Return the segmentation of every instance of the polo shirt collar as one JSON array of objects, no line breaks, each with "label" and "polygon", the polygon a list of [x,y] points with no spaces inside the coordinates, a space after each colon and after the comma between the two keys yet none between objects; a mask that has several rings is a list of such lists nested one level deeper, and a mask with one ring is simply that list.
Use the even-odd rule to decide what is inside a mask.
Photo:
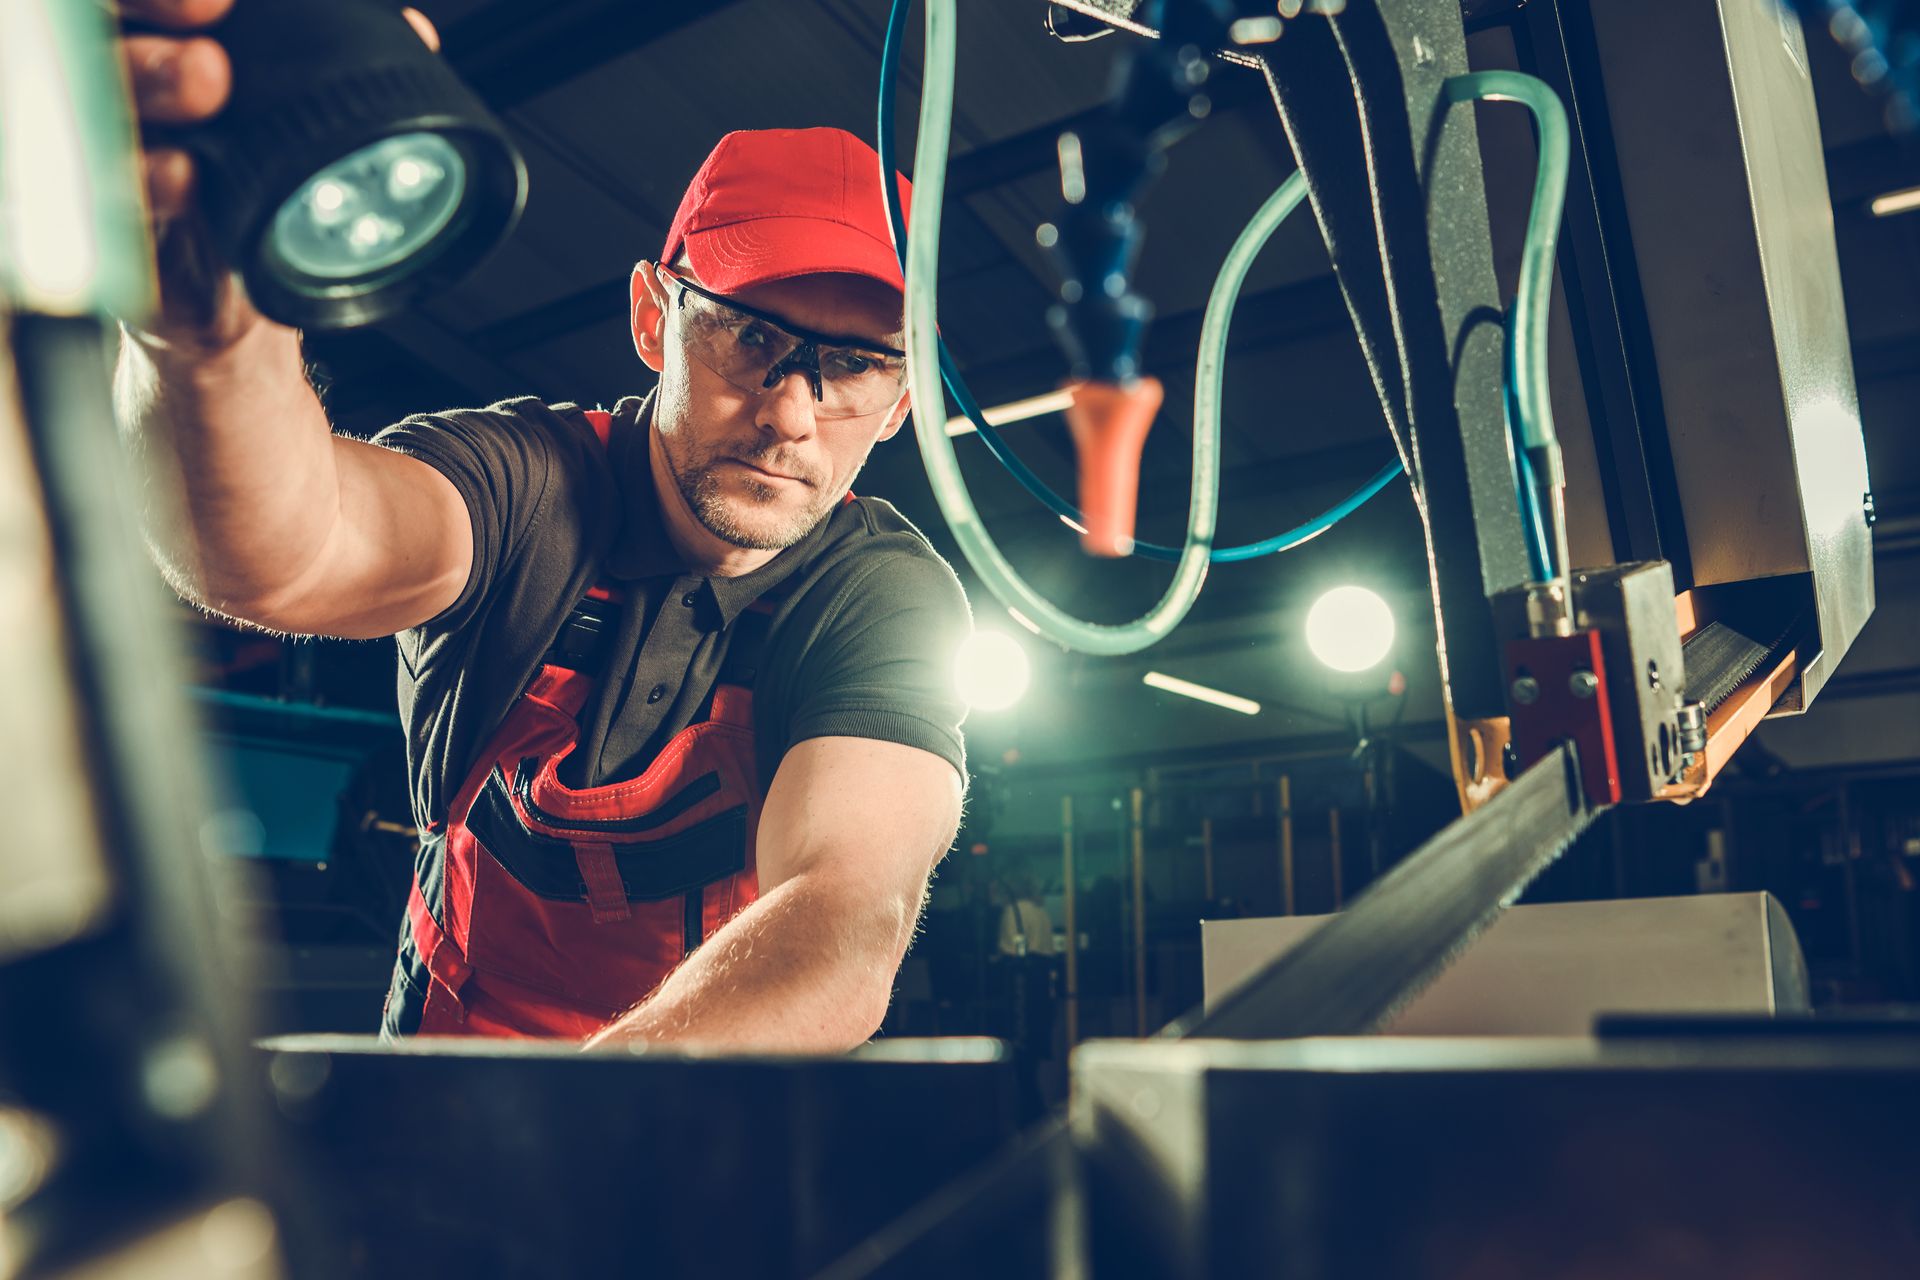
[{"label": "polo shirt collar", "polygon": [[[655,393],[651,391],[644,396],[623,398],[613,409],[609,454],[623,516],[604,565],[608,576],[626,580],[688,575],[689,570],[669,538],[653,481],[648,440]],[[712,598],[724,625],[730,625],[753,602],[769,592],[814,556],[831,521],[831,512],[794,545],[785,549],[762,567],[742,576],[704,576],[702,590]]]}]

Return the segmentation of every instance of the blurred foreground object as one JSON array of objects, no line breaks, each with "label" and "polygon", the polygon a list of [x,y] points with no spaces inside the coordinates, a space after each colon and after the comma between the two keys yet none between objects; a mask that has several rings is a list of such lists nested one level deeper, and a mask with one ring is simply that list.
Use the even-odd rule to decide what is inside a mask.
[{"label": "blurred foreground object", "polygon": [[124,473],[107,389],[109,310],[136,315],[152,297],[130,125],[108,14],[98,6],[32,0],[0,6],[0,618],[0,659],[11,676],[0,696],[0,739],[12,744],[7,838],[0,840],[0,1275],[45,1276],[84,1269],[149,1278],[280,1276],[286,1221],[270,1208],[295,1199],[278,1193],[243,1045],[243,1002],[228,979],[210,860],[221,838],[207,799],[170,620],[133,524],[139,502]]}]

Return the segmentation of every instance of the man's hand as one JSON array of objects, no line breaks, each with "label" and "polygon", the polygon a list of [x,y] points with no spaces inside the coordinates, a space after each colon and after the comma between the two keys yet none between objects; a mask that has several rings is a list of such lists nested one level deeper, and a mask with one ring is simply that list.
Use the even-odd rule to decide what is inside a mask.
[{"label": "man's hand", "polygon": [[786,753],[761,814],[756,853],[760,898],[699,949],[649,999],[589,1039],[587,1047],[633,1043],[672,1043],[761,1052],[840,1052],[856,1047],[877,1032],[889,1003],[893,981],[916,926],[931,870],[951,844],[959,822],[963,783],[948,761],[916,748],[864,738],[837,737],[805,740]]},{"label": "man's hand", "polygon": [[[230,349],[259,327],[269,324],[250,304],[232,271],[214,253],[195,202],[195,171],[190,153],[177,148],[156,148],[143,156],[142,167],[157,249],[161,291],[160,308],[140,335],[144,344],[189,355],[216,354]],[[122,39],[122,48],[137,113],[143,126],[192,126],[209,121],[225,107],[232,85],[232,69],[225,49],[203,31],[224,18],[237,0],[121,0],[121,15],[143,29]],[[438,49],[438,35],[424,16],[409,8],[405,14],[429,47]]]}]

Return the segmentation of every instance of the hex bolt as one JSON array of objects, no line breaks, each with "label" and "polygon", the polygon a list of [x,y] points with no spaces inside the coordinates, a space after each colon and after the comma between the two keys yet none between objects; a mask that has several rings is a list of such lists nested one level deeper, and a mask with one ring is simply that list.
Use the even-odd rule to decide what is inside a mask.
[{"label": "hex bolt", "polygon": [[1510,692],[1513,701],[1520,705],[1530,705],[1537,701],[1541,690],[1538,683],[1532,676],[1520,676],[1513,681]]},{"label": "hex bolt", "polygon": [[1577,698],[1590,698],[1595,695],[1599,686],[1599,679],[1593,671],[1581,670],[1571,674],[1569,678],[1569,690]]}]

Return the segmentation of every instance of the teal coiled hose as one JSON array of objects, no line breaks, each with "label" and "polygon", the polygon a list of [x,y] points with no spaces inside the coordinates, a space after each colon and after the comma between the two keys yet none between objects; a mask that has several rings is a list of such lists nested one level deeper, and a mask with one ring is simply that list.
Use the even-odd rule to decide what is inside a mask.
[{"label": "teal coiled hose", "polygon": [[[918,407],[916,436],[937,502],[974,570],[1006,607],[1040,634],[1066,647],[1100,655],[1122,655],[1142,650],[1166,636],[1188,614],[1203,584],[1217,524],[1219,444],[1217,386],[1211,421],[1198,408],[1206,386],[1204,375],[1196,392],[1192,491],[1186,537],[1172,582],[1160,601],[1139,618],[1121,625],[1095,624],[1066,613],[1033,589],[1006,560],[986,530],[968,494],[941,412],[941,376],[936,325],[939,234],[950,137],[955,56],[955,0],[927,0],[924,78],[916,153],[917,186],[907,247],[906,330],[910,384]],[[1207,327],[1216,320],[1210,304]],[[883,174],[883,186],[891,184],[891,174]]]},{"label": "teal coiled hose", "polygon": [[[876,140],[886,206],[895,246],[903,271],[906,266],[906,229],[896,189],[889,177],[898,170],[894,123],[895,90],[910,0],[893,0],[882,50]],[[985,418],[943,339],[938,342],[942,378],[951,399],[973,423],[982,443],[1023,488],[1054,513],[1076,528],[1085,526],[1083,514],[1036,475]],[[1405,470],[1396,457],[1335,506],[1294,527],[1253,543],[1211,550],[1209,559],[1214,563],[1245,561],[1292,549],[1324,533],[1374,497]],[[1172,563],[1179,560],[1181,549],[1143,541],[1134,543],[1133,556]],[[1255,238],[1255,254],[1285,217],[1263,221],[1264,208],[1242,233],[1242,238]]]},{"label": "teal coiled hose", "polygon": [[[974,509],[939,412],[943,367],[936,326],[938,241],[950,136],[956,39],[955,0],[927,0],[926,63],[916,152],[919,183],[906,253],[908,374],[920,411],[917,438],[936,500],[973,568],[1004,605],[1034,631],[1066,647],[1105,656],[1138,652],[1167,635],[1189,611],[1203,584],[1217,526],[1220,380],[1233,301],[1258,249],[1305,194],[1304,177],[1297,173],[1263,207],[1221,267],[1203,324],[1196,378],[1193,483],[1186,540],[1179,553],[1174,582],[1152,610],[1121,626],[1090,623],[1058,608],[1027,584],[1001,554]],[[1563,473],[1547,395],[1546,312],[1565,185],[1569,145],[1564,110],[1543,83],[1516,73],[1492,72],[1457,78],[1447,86],[1450,101],[1484,97],[1524,102],[1534,110],[1542,131],[1541,160],[1514,318],[1518,349],[1513,363],[1523,448],[1541,462],[1552,496],[1558,569],[1566,574]],[[1399,471],[1397,463],[1369,481],[1375,493]],[[890,145],[883,153],[883,187],[891,188]],[[883,142],[891,142],[891,115],[880,123]],[[1324,524],[1293,543],[1322,531],[1334,521],[1323,516]],[[1356,492],[1350,510],[1366,499]]]}]

